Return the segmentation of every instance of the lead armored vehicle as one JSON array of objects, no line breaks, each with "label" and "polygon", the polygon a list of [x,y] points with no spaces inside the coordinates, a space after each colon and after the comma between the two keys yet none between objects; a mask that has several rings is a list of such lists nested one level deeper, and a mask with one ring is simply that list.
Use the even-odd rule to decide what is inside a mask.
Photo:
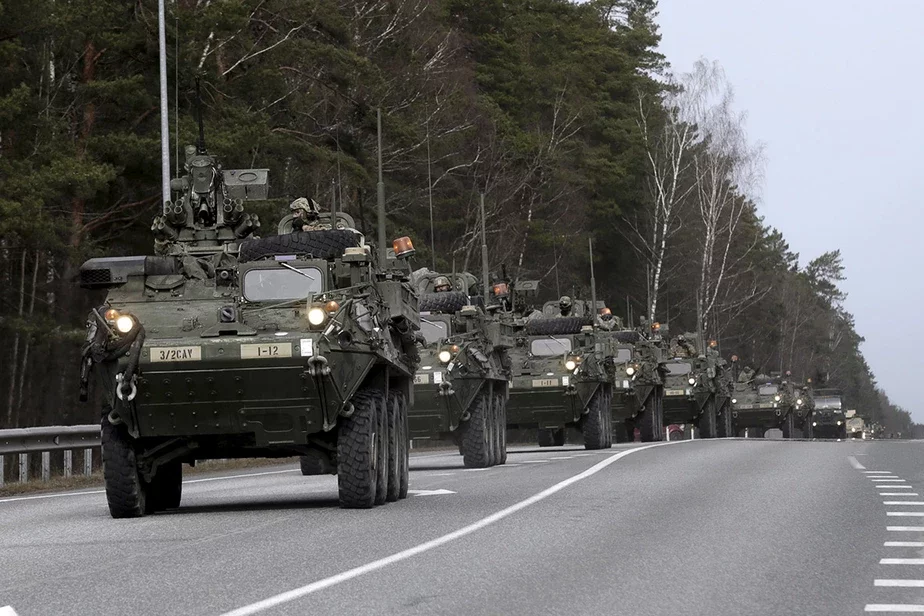
[{"label": "lead armored vehicle", "polygon": [[812,431],[814,438],[829,439],[847,439],[847,419],[843,407],[843,401],[841,391],[836,389],[817,389],[814,393],[814,410],[811,416]]},{"label": "lead armored vehicle", "polygon": [[572,427],[581,430],[586,449],[602,449],[612,446],[612,378],[606,367],[607,352],[597,341],[589,302],[573,301],[569,315],[553,316],[559,302],[547,303],[542,312],[536,311],[520,320],[515,336],[515,346],[509,350],[512,374],[507,423],[508,429],[537,430],[539,446],[564,445],[567,430]]},{"label": "lead armored vehicle", "polygon": [[[421,359],[414,381],[414,404],[409,413],[410,433],[413,438],[432,438],[454,441],[459,447],[466,467],[482,468],[506,463],[506,437],[508,386],[511,364],[506,350],[513,345],[512,328],[497,316],[498,305],[486,307],[477,287],[477,278],[467,273],[451,277],[419,269],[414,275],[414,283],[420,295]],[[505,285],[495,285],[496,295],[506,294]]]},{"label": "lead armored vehicle", "polygon": [[260,221],[245,212],[245,202],[267,198],[266,169],[225,169],[200,146],[187,150],[187,174],[171,183],[174,199],[154,221],[155,256],[92,258],[80,268],[83,287],[106,290],[106,299],[89,317],[82,375],[86,381],[91,370],[102,389],[102,446],[107,500],[112,517],[135,517],[180,505],[183,464],[205,459],[303,456],[303,473],[337,473],[340,506],[363,509],[407,496],[408,484],[407,408],[412,402],[412,382],[417,363],[416,337],[419,325],[417,298],[399,261],[414,251],[406,237],[395,241],[393,257],[372,249],[345,214],[328,214],[326,228],[261,238],[252,236]]}]

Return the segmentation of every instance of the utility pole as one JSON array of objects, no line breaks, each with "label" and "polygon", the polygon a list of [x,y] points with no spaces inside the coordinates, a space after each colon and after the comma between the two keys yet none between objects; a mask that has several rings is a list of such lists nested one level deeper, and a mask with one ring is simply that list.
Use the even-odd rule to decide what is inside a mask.
[{"label": "utility pole", "polygon": [[165,8],[165,0],[158,0],[158,25],[159,47],[160,97],[161,152],[162,160],[162,203],[164,210],[171,196],[170,189],[170,167],[169,134],[168,96],[166,57]]}]

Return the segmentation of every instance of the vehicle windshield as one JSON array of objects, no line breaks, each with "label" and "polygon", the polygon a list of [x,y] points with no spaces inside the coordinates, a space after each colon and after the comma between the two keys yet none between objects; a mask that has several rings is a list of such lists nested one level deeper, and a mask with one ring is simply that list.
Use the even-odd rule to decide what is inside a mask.
[{"label": "vehicle windshield", "polygon": [[632,350],[628,348],[618,348],[616,354],[615,361],[619,363],[625,363],[631,361],[632,357]]},{"label": "vehicle windshield", "polygon": [[570,338],[538,338],[532,340],[530,346],[530,352],[533,356],[544,357],[563,355],[572,350],[572,342]]},{"label": "vehicle windshield", "polygon": [[321,271],[314,267],[301,267],[290,269],[279,266],[279,268],[265,269],[261,268],[248,270],[244,275],[242,282],[243,297],[249,301],[273,301],[290,300],[306,298],[312,294],[320,293],[323,289],[323,277]]},{"label": "vehicle windshield", "polygon": [[692,370],[692,366],[690,363],[682,362],[676,363],[670,363],[666,364],[669,375],[673,376],[689,374]]},{"label": "vehicle windshield", "polygon": [[841,409],[842,402],[840,397],[836,396],[823,396],[815,398],[815,410],[830,410]]},{"label": "vehicle windshield", "polygon": [[758,390],[759,395],[774,395],[778,393],[779,389],[777,385],[768,384],[759,387]]},{"label": "vehicle windshield", "polygon": [[448,328],[446,323],[442,321],[433,321],[421,318],[420,329],[421,333],[424,337],[428,345],[436,343],[448,337]]}]

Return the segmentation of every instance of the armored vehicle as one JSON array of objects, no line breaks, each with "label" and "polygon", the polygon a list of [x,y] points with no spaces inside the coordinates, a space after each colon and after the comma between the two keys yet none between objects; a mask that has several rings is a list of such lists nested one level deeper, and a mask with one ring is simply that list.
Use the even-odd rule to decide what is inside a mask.
[{"label": "armored vehicle", "polygon": [[676,336],[671,343],[671,357],[665,364],[667,372],[664,385],[664,422],[682,424],[690,423],[696,426],[699,438],[713,438],[719,435],[718,416],[719,408],[718,397],[723,391],[719,372],[720,368],[718,354],[714,353],[707,354],[698,348],[698,337],[693,334]]},{"label": "armored vehicle", "polygon": [[[513,344],[512,327],[496,316],[497,306],[484,307],[483,295],[471,296],[478,293],[476,277],[467,273],[450,277],[424,269],[414,272],[413,280],[420,295],[421,361],[414,379],[414,404],[409,413],[410,433],[413,438],[433,438],[454,441],[459,447],[466,467],[482,468],[505,463],[508,386],[511,365],[506,351]],[[496,296],[506,289],[501,285],[495,285]]]},{"label": "armored vehicle", "polygon": [[817,389],[814,393],[814,410],[811,416],[812,431],[814,438],[831,439],[847,439],[847,419],[844,412],[841,392],[836,389]]},{"label": "armored vehicle", "polygon": [[864,418],[856,414],[856,410],[847,410],[845,413],[845,424],[847,436],[848,438],[857,439],[866,439],[866,423]]},{"label": "armored vehicle", "polygon": [[575,300],[567,315],[555,317],[543,314],[553,312],[558,302],[551,302],[544,307],[543,313],[536,311],[521,323],[515,334],[515,346],[509,350],[512,373],[507,423],[508,429],[537,429],[539,446],[563,445],[568,427],[581,429],[586,449],[602,449],[612,446],[612,382],[606,368],[606,352],[602,345],[598,345],[589,302]]},{"label": "armored vehicle", "polygon": [[244,211],[244,202],[267,197],[267,170],[260,169],[225,170],[201,145],[187,150],[186,175],[170,183],[175,198],[154,221],[155,256],[95,258],[83,264],[79,276],[84,287],[108,291],[104,303],[90,313],[82,372],[85,382],[91,370],[102,389],[102,446],[107,499],[112,517],[134,517],[180,505],[182,464],[217,458],[303,456],[303,473],[336,473],[342,507],[365,508],[406,497],[408,485],[407,407],[413,402],[412,382],[417,362],[416,337],[419,326],[417,298],[398,262],[414,251],[407,237],[394,241],[394,256],[386,260],[384,246],[374,252],[346,214],[327,214],[327,228],[262,238],[252,236],[260,221]]},{"label": "armored vehicle", "polygon": [[736,381],[732,401],[732,413],[736,431],[740,432],[746,429],[756,430],[761,437],[768,429],[782,429],[783,438],[796,438],[797,408],[804,404],[790,380],[779,376],[755,375],[749,368],[740,372]]}]

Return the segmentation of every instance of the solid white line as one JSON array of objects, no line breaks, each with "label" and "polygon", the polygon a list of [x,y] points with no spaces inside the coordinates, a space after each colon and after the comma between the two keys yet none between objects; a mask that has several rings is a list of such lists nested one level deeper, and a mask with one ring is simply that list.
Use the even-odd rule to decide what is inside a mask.
[{"label": "solid white line", "polygon": [[584,471],[558,483],[526,499],[455,531],[384,558],[366,564],[329,577],[228,612],[221,616],[248,616],[300,598],[321,590],[334,586],[424,553],[471,534],[500,521],[559,492],[569,486],[594,475],[620,459],[633,453],[656,447],[673,445],[671,443],[656,443],[622,451],[607,458]]},{"label": "solid white line", "polygon": [[883,505],[901,505],[920,506],[924,506],[924,501],[883,501]]},{"label": "solid white line", "polygon": [[849,462],[855,469],[860,470],[865,470],[866,467],[861,464],[854,456],[848,456],[847,458]]},{"label": "solid white line", "polygon": [[881,565],[924,565],[924,558],[882,558],[879,563]]},{"label": "solid white line", "polygon": [[924,541],[884,541],[884,547],[924,547]]},{"label": "solid white line", "polygon": [[230,479],[244,478],[270,475],[300,472],[300,469],[288,469],[286,470],[272,471],[252,473],[237,475],[188,480],[183,482],[183,484],[190,484],[208,482]]},{"label": "solid white line", "polygon": [[869,604],[865,606],[865,612],[885,612],[908,613],[920,613],[924,612],[924,605],[916,604]]},{"label": "solid white line", "polygon": [[874,586],[879,587],[912,587],[917,588],[924,587],[924,580],[900,579],[876,579],[874,582]]},{"label": "solid white line", "polygon": [[579,454],[574,454],[574,457],[582,457],[591,456],[594,454],[584,453],[577,453]]},{"label": "solid white line", "polygon": [[573,456],[563,456],[559,457],[553,457],[549,459],[551,460],[565,460],[572,459],[575,457]]},{"label": "solid white line", "polygon": [[524,460],[519,463],[524,464],[545,463],[547,463],[550,461],[546,459],[542,459],[544,460]]},{"label": "solid white line", "polygon": [[890,471],[872,471],[868,470],[864,472],[867,474],[884,474],[889,475],[893,473]]},{"label": "solid white line", "polygon": [[879,495],[882,496],[919,496],[919,494],[915,492],[880,492]]},{"label": "solid white line", "polygon": [[887,517],[924,517],[924,512],[912,511],[902,511],[898,512],[887,512]]},{"label": "solid white line", "polygon": [[887,526],[887,531],[902,532],[920,532],[924,531],[924,526]]}]

